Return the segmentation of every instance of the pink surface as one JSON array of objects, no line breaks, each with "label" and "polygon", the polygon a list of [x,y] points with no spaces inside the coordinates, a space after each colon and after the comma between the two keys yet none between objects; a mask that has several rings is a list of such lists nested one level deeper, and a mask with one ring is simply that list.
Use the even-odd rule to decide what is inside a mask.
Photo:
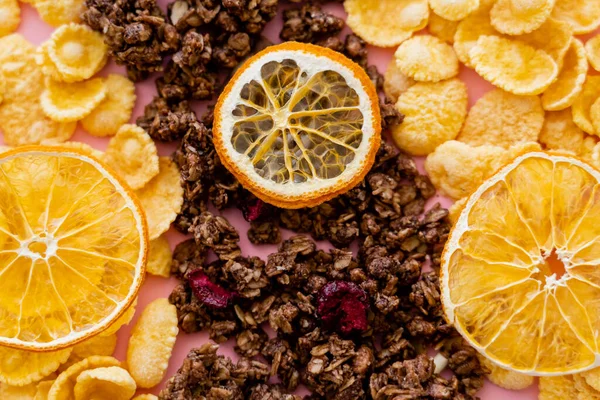
[{"label": "pink surface", "polygon": [[[167,279],[148,276],[140,292],[137,311],[132,324],[121,329],[118,335],[119,339],[115,356],[120,359],[125,359],[126,350],[131,328],[146,304],[157,298],[168,297],[173,287],[178,283],[176,279]],[[33,8],[22,3],[22,21],[19,32],[36,45],[49,38],[53,28],[41,21]],[[238,210],[228,210],[223,213],[241,233],[241,247],[245,255],[256,255],[265,259],[268,254],[276,250],[275,245],[254,246],[248,240],[245,234],[249,226]],[[199,346],[208,341],[208,334],[203,332],[195,334],[179,334],[166,377],[174,374],[190,349]],[[537,399],[537,388],[533,387],[522,391],[509,391],[501,389],[488,382],[478,396],[485,400],[530,400]],[[459,77],[468,84],[469,102],[470,106],[484,93],[493,87],[482,79],[473,71],[462,65]],[[137,100],[133,115],[132,122],[143,113],[144,105],[150,102],[156,92],[153,77],[141,83],[136,84]],[[378,66],[380,71],[384,71],[393,54],[393,49],[384,49],[371,47],[369,53],[370,62]],[[86,142],[101,150],[105,150],[108,140],[95,138],[79,129],[71,140]],[[272,41],[278,41],[278,35],[281,24],[281,15],[267,26],[265,33]],[[172,247],[187,237],[171,229],[167,236]],[[220,352],[233,358],[237,358],[233,350],[233,341],[221,345]],[[161,144],[158,146],[160,155],[170,155],[176,146]],[[102,75],[112,72],[125,73],[124,69],[113,64],[108,66],[102,71]],[[326,6],[329,10],[341,16],[345,12],[340,4]],[[451,205],[451,201],[436,195],[432,202],[440,201],[445,206]],[[140,392],[157,394],[164,385],[166,379],[153,390]],[[283,235],[285,239],[293,234],[287,231]],[[166,6],[167,0],[159,0],[159,4]],[[198,104],[198,111],[202,109],[202,105]],[[322,248],[329,247],[325,244],[321,243]],[[418,160],[420,166],[423,160]]]}]

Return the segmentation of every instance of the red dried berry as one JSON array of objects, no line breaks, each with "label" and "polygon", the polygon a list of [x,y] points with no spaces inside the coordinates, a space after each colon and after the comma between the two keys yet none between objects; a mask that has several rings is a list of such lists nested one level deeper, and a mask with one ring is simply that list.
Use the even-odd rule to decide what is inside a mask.
[{"label": "red dried berry", "polygon": [[207,275],[201,270],[196,270],[188,275],[188,280],[194,294],[199,300],[207,306],[216,309],[223,309],[228,307],[237,295],[236,293],[228,290],[210,281]]},{"label": "red dried berry", "polygon": [[262,219],[266,219],[274,213],[274,208],[270,205],[257,198],[253,198],[240,201],[240,206],[244,219],[249,222],[253,222]]},{"label": "red dried berry", "polygon": [[326,327],[330,329],[346,335],[357,332],[362,332],[368,329],[367,315],[367,311],[369,307],[368,297],[365,291],[352,282],[340,281],[333,281],[326,284],[319,292],[317,299],[317,312]]}]

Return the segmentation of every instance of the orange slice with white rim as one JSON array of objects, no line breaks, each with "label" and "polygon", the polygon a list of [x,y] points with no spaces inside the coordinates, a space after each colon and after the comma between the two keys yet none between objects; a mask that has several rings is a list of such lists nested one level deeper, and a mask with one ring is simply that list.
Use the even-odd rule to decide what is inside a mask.
[{"label": "orange slice with white rim", "polygon": [[365,71],[358,65],[339,53],[319,46],[290,42],[269,47],[246,61],[232,78],[219,98],[214,111],[214,144],[222,162],[236,176],[243,186],[265,201],[284,208],[296,208],[316,205],[350,189],[362,180],[372,165],[380,143],[381,124],[377,92]]},{"label": "orange slice with white rim", "polygon": [[451,233],[443,254],[441,268],[441,287],[444,308],[448,319],[471,345],[491,360],[505,368],[533,375],[562,375],[600,366],[600,203],[600,172],[584,162],[572,157],[533,151],[518,157],[491,177],[470,196]]},{"label": "orange slice with white rim", "polygon": [[99,161],[79,150],[54,147],[31,146],[8,151],[0,155],[0,345],[36,351],[44,351],[67,347],[102,331],[118,319],[134,300],[143,281],[148,243],[146,221],[138,200],[129,188]]}]

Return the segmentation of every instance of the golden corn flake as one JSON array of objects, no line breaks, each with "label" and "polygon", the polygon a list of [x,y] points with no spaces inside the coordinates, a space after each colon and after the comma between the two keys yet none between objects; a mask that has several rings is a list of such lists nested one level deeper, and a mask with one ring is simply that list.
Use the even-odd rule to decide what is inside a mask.
[{"label": "golden corn flake", "polygon": [[132,331],[127,352],[127,363],[129,370],[139,387],[146,388],[154,387],[164,378],[175,342],[178,331],[177,311],[175,306],[169,303],[168,298],[156,299],[145,308]]},{"label": "golden corn flake", "polygon": [[68,80],[56,67],[56,66],[49,57],[48,52],[49,43],[48,41],[41,44],[37,49],[35,57],[36,64],[41,68],[42,73],[46,76],[57,81],[64,81]]},{"label": "golden corn flake", "polygon": [[587,57],[590,64],[595,70],[600,72],[600,34],[590,39],[586,42],[585,47]]},{"label": "golden corn flake", "polygon": [[346,22],[349,27],[369,44],[382,47],[391,47],[396,46],[412,36],[413,32],[423,29],[427,25],[429,14],[429,8],[427,0],[345,0],[344,7],[348,15]]},{"label": "golden corn flake", "polygon": [[48,400],[48,396],[50,389],[52,386],[54,382],[54,380],[50,381],[43,381],[38,384],[35,396],[33,400]]},{"label": "golden corn flake", "polygon": [[571,106],[581,92],[585,81],[588,69],[588,63],[583,45],[578,39],[573,39],[570,48],[565,57],[562,68],[555,82],[551,84],[541,96],[543,109],[552,111],[565,109]]},{"label": "golden corn flake", "polygon": [[38,383],[36,382],[23,386],[13,386],[4,384],[0,384],[0,399],[5,400],[31,400],[35,397],[37,390]]},{"label": "golden corn flake", "polygon": [[86,131],[92,135],[97,136],[107,136],[114,135],[121,126],[130,120],[136,99],[134,83],[124,76],[115,74],[111,74],[106,79],[107,92],[104,100],[88,115],[81,120],[81,124]]},{"label": "golden corn flake", "polygon": [[583,372],[580,374],[591,387],[598,391],[600,391],[600,368],[597,368]]},{"label": "golden corn flake", "polygon": [[152,241],[151,240],[148,255],[148,260],[146,268],[147,272],[153,275],[160,276],[168,278],[170,275],[170,271],[172,256],[172,252],[167,238],[163,235]]},{"label": "golden corn flake", "polygon": [[502,388],[512,390],[522,390],[534,384],[534,377],[502,368],[494,364],[486,358],[481,355],[479,358],[484,367],[490,370],[490,374],[486,376],[492,383]]},{"label": "golden corn flake", "polygon": [[490,12],[491,23],[499,32],[510,35],[518,35],[531,32],[537,29],[547,20],[551,13],[556,0],[497,0]]},{"label": "golden corn flake", "polygon": [[80,14],[82,13],[84,0],[32,0],[35,8],[43,21],[54,27],[58,27],[61,25],[80,21]]},{"label": "golden corn flake", "polygon": [[20,7],[17,0],[0,0],[0,37],[5,36],[12,33],[17,30],[20,23]]},{"label": "golden corn flake", "polygon": [[99,368],[115,366],[119,366],[120,362],[116,358],[105,356],[91,356],[74,364],[60,374],[54,382],[48,394],[48,400],[70,400],[74,399],[73,392],[78,377],[83,371]]},{"label": "golden corn flake", "polygon": [[434,13],[431,13],[429,18],[428,27],[429,32],[433,35],[446,42],[450,44],[454,43],[454,37],[456,33],[458,27],[459,21],[453,21],[447,20],[441,17]]},{"label": "golden corn flake", "polygon": [[170,225],[175,219],[180,210],[183,203],[183,190],[180,184],[179,177],[179,171],[177,167],[171,159],[167,157],[159,157],[159,173],[141,189],[136,192],[145,211],[148,225],[149,240],[154,240],[169,229]]},{"label": "golden corn flake", "polygon": [[544,113],[539,98],[535,96],[517,96],[499,89],[495,89],[482,96],[470,109],[462,130],[458,136],[457,140],[475,146],[490,144],[507,148],[518,143],[536,141],[544,123]]},{"label": "golden corn flake", "polygon": [[592,32],[600,26],[600,2],[593,0],[556,0],[556,3],[552,12],[552,16],[557,19],[570,23],[573,27],[574,34],[578,35]]},{"label": "golden corn flake", "polygon": [[600,97],[598,97],[591,107],[590,110],[590,119],[594,128],[595,132],[600,135]]},{"label": "golden corn flake", "polygon": [[575,388],[578,392],[578,396],[577,399],[586,400],[600,400],[600,392],[590,385],[588,383],[584,377],[580,374],[574,374],[573,379]]},{"label": "golden corn flake", "polygon": [[129,400],[135,395],[136,388],[136,384],[132,377],[125,369],[115,366],[110,367],[104,367],[92,369],[84,371],[78,376],[74,389],[74,393],[75,399],[92,399]]},{"label": "golden corn flake", "polygon": [[78,121],[91,112],[104,98],[107,90],[105,82],[102,78],[96,78],[85,81],[72,83],[59,82],[48,78],[46,81],[46,87],[40,98],[41,104],[45,114],[54,121],[61,122],[67,122]]},{"label": "golden corn flake", "polygon": [[2,103],[4,99],[4,95],[6,91],[6,82],[1,72],[0,75],[0,104]]},{"label": "golden corn flake", "polygon": [[461,80],[455,78],[435,83],[419,82],[403,93],[396,104],[396,108],[406,116],[403,123],[395,127],[392,133],[395,143],[404,151],[413,155],[427,155],[436,149],[440,144],[453,139],[457,136],[466,117],[468,97],[466,86]]},{"label": "golden corn flake", "polygon": [[533,47],[544,51],[549,54],[558,65],[562,66],[564,56],[569,49],[573,38],[571,25],[566,22],[557,20],[553,18],[548,18],[539,28],[532,32],[514,37],[514,38],[524,42]]},{"label": "golden corn flake", "polygon": [[456,21],[461,20],[468,16],[471,13],[479,8],[480,2],[479,0],[429,0],[430,6],[434,13],[443,18],[450,21]]},{"label": "golden corn flake", "polygon": [[416,83],[414,79],[407,77],[400,69],[394,59],[388,64],[384,77],[384,91],[387,97],[389,97],[392,101],[396,102],[401,94],[403,93]]},{"label": "golden corn flake", "polygon": [[35,47],[20,34],[13,34],[0,38],[0,72],[5,82],[5,86],[4,97],[6,101],[2,104],[7,104],[9,98],[11,102],[32,102],[37,101],[40,92],[43,85],[43,76],[40,70],[35,63]]},{"label": "golden corn flake", "polygon": [[572,375],[564,375],[566,376],[544,377],[539,377],[539,393],[538,400],[556,400],[577,399],[578,392],[575,388]]},{"label": "golden corn flake", "polygon": [[118,330],[125,325],[129,324],[135,315],[137,302],[137,297],[131,306],[125,310],[125,312],[111,325],[103,332],[98,335],[101,336],[111,336],[117,333]]},{"label": "golden corn flake", "polygon": [[59,367],[59,371],[62,372],[74,364],[82,360],[91,356],[109,356],[113,354],[115,350],[117,342],[117,338],[116,333],[109,335],[98,335],[84,341],[73,346],[73,351],[67,361]]},{"label": "golden corn flake", "polygon": [[449,212],[448,217],[451,223],[455,224],[459,217],[465,205],[468,200],[468,197],[464,197],[460,199],[455,201],[448,209]]},{"label": "golden corn flake", "polygon": [[438,38],[430,35],[419,35],[407,40],[400,45],[395,53],[395,60],[402,73],[416,81],[435,82],[453,77],[458,75],[459,65],[455,52],[451,46]]},{"label": "golden corn flake", "polygon": [[140,189],[154,177],[159,173],[159,159],[156,146],[150,136],[141,128],[135,125],[126,124],[119,129],[116,135],[111,139],[105,152],[104,161],[120,175],[132,189]]},{"label": "golden corn flake", "polygon": [[558,65],[546,52],[534,48],[520,41],[507,39],[496,36],[484,36],[479,37],[476,45],[469,52],[470,59],[479,75],[496,86],[509,92],[520,95],[536,95],[548,88],[558,75]]},{"label": "golden corn flake", "polygon": [[573,121],[570,109],[553,112],[547,112],[545,116],[545,120],[541,131],[538,138],[539,142],[547,149],[552,150],[563,150],[570,151],[577,155],[581,155],[584,151],[584,142],[585,134]]},{"label": "golden corn flake", "polygon": [[73,82],[88,79],[101,69],[105,64],[107,60],[107,47],[104,42],[101,34],[93,31],[87,26],[76,24],[71,24],[62,26],[53,32],[48,45],[48,55],[60,73],[64,76],[66,81]]},{"label": "golden corn flake", "polygon": [[158,399],[155,395],[149,394],[142,394],[133,398],[132,400],[158,400]]},{"label": "golden corn flake", "polygon": [[32,352],[4,347],[0,347],[0,381],[4,384],[16,386],[23,386],[42,379],[57,370],[61,363],[64,363],[70,356],[72,349],[69,348],[51,352]]},{"label": "golden corn flake", "polygon": [[472,48],[477,44],[477,40],[480,36],[487,35],[499,35],[490,22],[490,13],[493,3],[488,2],[480,4],[479,9],[458,23],[454,37],[454,50],[459,60],[468,67],[473,68],[469,54]]},{"label": "golden corn flake", "polygon": [[573,119],[576,125],[588,134],[600,134],[600,132],[595,131],[591,118],[591,108],[594,103],[600,96],[600,76],[588,76],[586,81],[584,84],[583,89],[575,101],[572,106],[572,113]]}]

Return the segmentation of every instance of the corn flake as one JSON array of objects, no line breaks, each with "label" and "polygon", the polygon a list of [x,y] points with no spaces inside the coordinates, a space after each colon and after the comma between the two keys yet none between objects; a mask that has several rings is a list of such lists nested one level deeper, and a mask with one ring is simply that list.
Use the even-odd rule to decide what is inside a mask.
[{"label": "corn flake", "polygon": [[54,121],[61,122],[69,122],[78,121],[88,114],[105,98],[107,89],[105,82],[102,78],[96,78],[85,81],[72,83],[57,82],[51,79],[46,79],[46,87],[40,98],[41,104],[45,114]]},{"label": "corn flake", "polygon": [[53,32],[48,45],[48,55],[60,73],[70,82],[85,80],[90,78],[104,66],[107,60],[107,47],[104,42],[101,34],[93,31],[86,26],[77,24],[70,24],[62,26]]},{"label": "corn flake", "polygon": [[585,81],[588,69],[588,63],[583,45],[578,39],[573,39],[570,48],[565,57],[562,68],[555,82],[551,84],[541,96],[543,109],[552,111],[562,110],[571,106],[581,92]]},{"label": "corn flake", "polygon": [[0,399],[5,400],[31,400],[35,397],[37,390],[37,381],[24,386],[12,386],[4,384],[0,384]]},{"label": "corn flake", "polygon": [[87,370],[98,368],[115,366],[119,366],[120,364],[118,360],[112,357],[104,356],[91,356],[74,364],[60,374],[54,382],[48,394],[48,400],[73,400],[73,392],[78,376],[83,372]]},{"label": "corn flake", "polygon": [[42,20],[50,25],[54,27],[58,27],[61,25],[80,21],[80,14],[82,13],[84,0],[31,0],[34,6],[37,10]]},{"label": "corn flake", "polygon": [[148,224],[149,239],[152,240],[157,238],[169,229],[170,225],[175,219],[180,210],[183,203],[183,190],[179,182],[179,171],[177,167],[169,157],[159,157],[159,173],[141,189],[136,192],[145,211]]},{"label": "corn flake", "polygon": [[586,42],[585,47],[587,57],[590,64],[595,70],[600,72],[600,34],[590,39]]},{"label": "corn flake", "polygon": [[482,356],[479,356],[480,362],[491,372],[486,377],[494,384],[502,388],[510,390],[522,390],[534,384],[534,377],[502,368],[494,364],[486,358]]},{"label": "corn flake", "polygon": [[456,140],[475,146],[490,144],[507,148],[517,143],[524,142],[536,141],[544,123],[544,112],[541,106],[539,98],[534,96],[517,96],[499,89],[495,89],[482,96],[470,109],[463,128]]},{"label": "corn flake", "polygon": [[35,62],[35,47],[20,34],[12,34],[7,36],[0,38],[0,72],[5,82],[5,86],[4,97],[6,101],[2,104],[7,104],[9,99],[11,103],[16,101],[23,102],[36,102],[43,85],[43,77]]},{"label": "corn flake", "polygon": [[583,372],[580,374],[591,387],[598,391],[600,391],[600,368],[597,368]]},{"label": "corn flake", "polygon": [[395,53],[395,60],[402,73],[416,81],[435,82],[453,77],[458,75],[459,65],[456,55],[452,47],[435,36],[427,35],[419,35],[407,40],[400,45]]},{"label": "corn flake", "polygon": [[549,87],[558,75],[558,65],[546,52],[534,48],[522,42],[503,38],[496,36],[484,36],[479,37],[476,45],[469,51],[469,56],[478,74],[491,83],[509,92],[520,95],[535,95],[539,94]]},{"label": "corn flake", "polygon": [[135,125],[126,124],[119,129],[116,135],[110,140],[104,157],[104,161],[117,172],[119,176],[123,178],[132,189],[140,189],[154,177],[159,173],[159,159],[156,146],[150,136],[141,128]]},{"label": "corn flake", "polygon": [[155,395],[149,394],[142,394],[133,398],[132,400],[158,400],[158,399]]},{"label": "corn flake", "polygon": [[491,6],[490,2],[481,5],[479,9],[463,20],[459,22],[456,33],[454,37],[454,49],[459,60],[469,67],[474,68],[468,52],[476,45],[480,36],[487,35],[496,35],[498,34],[491,24],[489,13]]},{"label": "corn flake", "polygon": [[412,36],[413,32],[423,29],[427,25],[429,14],[429,8],[427,0],[404,0],[400,2],[396,0],[345,0],[344,7],[348,15],[346,22],[349,27],[369,44],[382,47],[391,47],[396,46]]},{"label": "corn flake", "polygon": [[150,274],[167,278],[170,276],[170,271],[172,256],[172,252],[167,239],[163,234],[156,239],[150,242],[146,271]]},{"label": "corn flake", "polygon": [[20,23],[20,7],[17,0],[0,0],[0,37],[5,36],[12,33],[17,30]]},{"label": "corn flake", "polygon": [[104,100],[88,115],[81,120],[81,124],[86,131],[92,135],[97,136],[107,136],[114,135],[121,126],[130,120],[136,99],[134,83],[122,75],[111,74],[106,79],[107,92]]},{"label": "corn flake", "polygon": [[435,83],[419,82],[403,93],[396,104],[396,108],[406,116],[403,123],[395,127],[392,133],[395,143],[403,150],[413,155],[427,155],[433,151],[441,144],[456,137],[466,117],[468,97],[465,84],[457,78]]},{"label": "corn flake", "polygon": [[600,96],[600,76],[588,76],[582,91],[572,105],[572,114],[575,124],[584,131],[589,134],[600,134],[600,132],[595,131],[591,118],[591,108],[594,103]]},{"label": "corn flake", "polygon": [[552,16],[557,19],[570,23],[573,27],[574,34],[579,35],[589,33],[593,31],[600,26],[600,2],[593,0],[556,0],[556,3],[552,12]]},{"label": "corn flake", "polygon": [[600,135],[600,96],[593,104],[590,109],[590,119],[594,128],[595,132]]},{"label": "corn flake", "polygon": [[4,99],[4,95],[6,91],[6,82],[4,78],[2,73],[0,73],[0,104],[2,103]]},{"label": "corn flake", "polygon": [[537,49],[542,50],[549,54],[558,65],[562,66],[563,60],[570,47],[573,38],[572,33],[572,29],[569,23],[552,18],[548,18],[539,28],[532,32],[514,37],[516,39],[522,41],[531,46]]},{"label": "corn flake", "polygon": [[114,334],[122,327],[129,324],[135,315],[137,302],[137,297],[132,305],[128,308],[125,311],[118,319],[103,332],[98,335],[100,336],[110,336]]},{"label": "corn flake", "polygon": [[48,400],[48,394],[54,382],[54,380],[50,380],[52,381],[43,381],[38,384],[37,387],[36,393],[33,400]]},{"label": "corn flake", "polygon": [[584,151],[584,142],[585,134],[578,126],[574,124],[570,109],[553,112],[547,112],[543,126],[538,139],[540,143],[544,145],[546,149],[553,150],[563,150],[570,151],[577,155],[581,155]]},{"label": "corn flake", "polygon": [[49,42],[43,42],[37,49],[35,57],[35,60],[44,75],[57,81],[68,81],[68,78],[63,75],[56,67],[56,66],[49,57],[48,52]]},{"label": "corn flake", "polygon": [[574,374],[573,379],[575,388],[578,392],[578,396],[577,399],[586,400],[600,400],[600,392],[590,385],[584,377],[583,375],[579,374]]},{"label": "corn flake", "polygon": [[459,217],[465,205],[468,200],[468,197],[464,197],[460,199],[455,201],[448,209],[449,212],[448,217],[451,223],[455,224]]},{"label": "corn flake", "polygon": [[4,384],[16,386],[23,386],[42,379],[57,370],[60,365],[68,359],[72,351],[70,348],[49,352],[34,352],[9,348],[5,347],[0,347],[0,381]]},{"label": "corn flake", "polygon": [[388,64],[384,77],[384,91],[387,97],[389,97],[392,101],[396,102],[401,94],[403,93],[416,83],[413,79],[408,77],[400,71],[400,69],[394,59]]},{"label": "corn flake", "polygon": [[143,388],[155,387],[164,378],[178,332],[177,308],[164,298],[155,300],[145,308],[133,329],[127,352],[127,363],[131,374],[138,385]]},{"label": "corn flake", "polygon": [[490,12],[491,23],[499,32],[510,35],[518,35],[531,32],[537,29],[547,20],[551,13],[554,6],[555,0],[497,0]]},{"label": "corn flake", "polygon": [[117,337],[115,333],[110,335],[98,335],[84,341],[73,346],[73,351],[67,361],[60,366],[59,371],[62,372],[74,364],[82,360],[91,356],[109,356],[113,354],[115,350],[117,342]]},{"label": "corn flake", "polygon": [[566,376],[544,377],[539,377],[539,393],[538,400],[557,400],[576,399],[578,393],[574,386],[573,375],[564,375]]},{"label": "corn flake", "polygon": [[74,389],[75,399],[87,399],[91,398],[117,400],[130,400],[136,392],[136,384],[132,377],[125,369],[115,366],[110,367],[102,367],[83,371],[78,377]]},{"label": "corn flake", "polygon": [[429,18],[428,27],[429,32],[433,35],[446,42],[450,44],[454,43],[454,37],[456,33],[458,26],[459,22],[447,20],[441,17],[434,13],[431,13]]},{"label": "corn flake", "polygon": [[450,21],[456,21],[461,20],[468,16],[471,13],[479,8],[480,4],[480,0],[429,0],[430,6],[434,13],[443,18]]},{"label": "corn flake", "polygon": [[76,149],[85,152],[85,153],[94,157],[98,159],[103,159],[104,155],[102,151],[98,150],[87,144],[82,142],[70,141],[65,142],[61,143],[55,143],[52,141],[43,141],[42,144],[63,147],[69,149]]}]

